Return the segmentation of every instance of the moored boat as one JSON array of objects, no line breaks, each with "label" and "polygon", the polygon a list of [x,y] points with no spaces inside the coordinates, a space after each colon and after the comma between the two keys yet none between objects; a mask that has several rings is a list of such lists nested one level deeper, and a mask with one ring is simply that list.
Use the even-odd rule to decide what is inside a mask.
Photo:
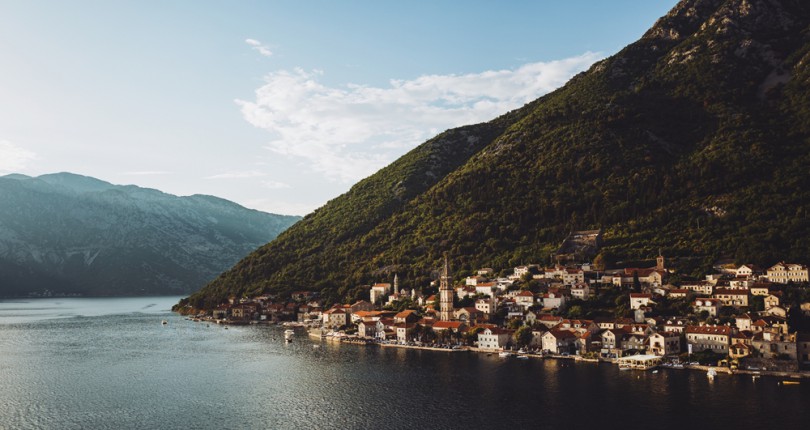
[{"label": "moored boat", "polygon": [[291,342],[295,333],[294,330],[290,329],[288,329],[284,331],[284,337],[286,342]]}]

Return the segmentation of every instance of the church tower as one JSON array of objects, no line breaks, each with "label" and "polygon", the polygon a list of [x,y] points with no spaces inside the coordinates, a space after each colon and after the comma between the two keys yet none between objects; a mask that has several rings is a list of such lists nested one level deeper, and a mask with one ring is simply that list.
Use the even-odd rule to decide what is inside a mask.
[{"label": "church tower", "polygon": [[398,276],[395,272],[395,276],[393,282],[393,290],[394,295],[398,295],[399,294],[398,281]]},{"label": "church tower", "polygon": [[657,262],[656,269],[661,270],[666,270],[665,267],[665,260],[660,249],[659,250],[659,254],[656,260]]},{"label": "church tower", "polygon": [[440,310],[439,319],[442,321],[451,321],[453,314],[453,290],[450,284],[449,267],[447,256],[445,254],[445,262],[440,281],[439,295],[440,303]]}]

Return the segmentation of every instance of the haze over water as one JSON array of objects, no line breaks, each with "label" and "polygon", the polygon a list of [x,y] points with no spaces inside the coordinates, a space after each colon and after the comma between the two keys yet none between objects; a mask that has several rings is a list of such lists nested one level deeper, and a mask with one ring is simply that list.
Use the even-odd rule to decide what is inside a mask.
[{"label": "haze over water", "polygon": [[453,354],[320,343],[300,332],[292,344],[284,344],[281,327],[224,327],[189,321],[168,312],[176,297],[152,298],[74,299],[37,299],[0,302],[0,428],[70,429],[75,428],[520,428],[804,428],[810,415],[810,382],[795,386],[779,386],[776,379],[721,376],[711,384],[701,372],[662,370],[658,373],[619,372],[613,365],[578,364],[552,360],[517,360],[470,353]]}]

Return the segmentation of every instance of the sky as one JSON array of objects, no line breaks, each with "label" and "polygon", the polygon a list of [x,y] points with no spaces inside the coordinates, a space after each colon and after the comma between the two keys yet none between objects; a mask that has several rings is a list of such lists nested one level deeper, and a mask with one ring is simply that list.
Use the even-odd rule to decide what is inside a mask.
[{"label": "sky", "polygon": [[0,175],[20,173],[32,176],[67,171],[119,184],[133,184],[177,195],[208,194],[234,201],[246,207],[274,213],[305,215],[433,136],[449,128],[486,121],[537,98],[564,84],[569,78],[638,39],[653,23],[675,5],[676,0],[433,1],[240,1],[0,0]]}]

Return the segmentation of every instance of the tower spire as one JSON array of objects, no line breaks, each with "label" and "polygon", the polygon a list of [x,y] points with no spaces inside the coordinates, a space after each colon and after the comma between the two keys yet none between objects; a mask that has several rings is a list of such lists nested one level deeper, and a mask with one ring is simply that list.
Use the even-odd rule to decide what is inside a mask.
[{"label": "tower spire", "polygon": [[439,290],[440,298],[440,312],[439,316],[441,321],[448,321],[452,319],[453,309],[453,291],[450,284],[449,265],[447,254],[445,252],[445,259],[444,266],[440,280],[440,286]]}]

